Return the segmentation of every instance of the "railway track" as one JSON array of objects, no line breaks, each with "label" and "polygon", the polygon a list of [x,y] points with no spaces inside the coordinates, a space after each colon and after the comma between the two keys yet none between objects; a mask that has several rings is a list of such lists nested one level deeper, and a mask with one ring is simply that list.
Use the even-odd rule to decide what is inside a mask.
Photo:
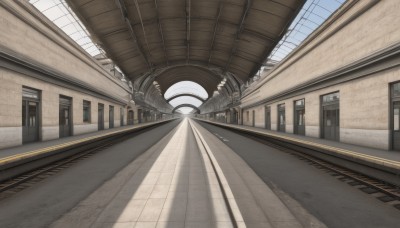
[{"label": "railway track", "polygon": [[67,168],[78,162],[87,158],[102,150],[108,148],[115,143],[108,143],[108,144],[100,146],[96,148],[88,150],[82,153],[78,154],[72,156],[58,161],[37,169],[28,172],[16,177],[0,183],[0,201],[34,185],[35,184]]},{"label": "railway track", "polygon": [[369,194],[376,198],[382,202],[392,206],[400,210],[400,186],[378,178],[370,176],[365,174],[337,164],[335,163],[329,162],[315,156],[313,156],[304,152],[300,149],[293,149],[283,145],[285,144],[274,139],[267,139],[239,132],[241,134],[247,137],[251,138],[264,144],[297,157],[302,160],[319,169],[325,171],[337,179],[359,189],[367,194]]},{"label": "railway track", "polygon": [[[0,182],[0,201],[4,199],[12,196],[23,190],[28,188],[68,168],[82,160],[89,158],[97,153],[114,145],[130,138],[136,135],[157,127],[158,126],[150,126],[150,127],[139,130],[134,132],[130,132],[123,135],[114,136],[108,139],[105,139],[99,142],[94,142],[94,145],[89,148],[79,152],[69,155],[33,169]],[[29,163],[20,165],[20,166],[29,165]],[[48,158],[42,158],[45,159],[50,159]]]}]

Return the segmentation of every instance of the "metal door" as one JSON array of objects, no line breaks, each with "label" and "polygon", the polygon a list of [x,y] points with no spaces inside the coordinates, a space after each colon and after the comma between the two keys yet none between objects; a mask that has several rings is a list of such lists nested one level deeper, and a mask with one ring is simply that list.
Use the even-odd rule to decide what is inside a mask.
[{"label": "metal door", "polygon": [[305,135],[305,109],[297,109],[299,110],[295,110],[295,134],[304,135]]},{"label": "metal door", "polygon": [[252,125],[254,128],[255,124],[255,112],[253,109],[252,114]]},{"label": "metal door", "polygon": [[22,116],[23,138],[23,143],[25,143],[34,142],[39,140],[39,121],[38,123],[39,117],[39,102],[36,102],[27,100],[23,100],[22,105]]},{"label": "metal door", "polygon": [[265,107],[265,127],[267,130],[271,130],[271,111],[270,107]]},{"label": "metal door", "polygon": [[340,127],[339,120],[340,116],[339,115],[339,106],[338,104],[334,104],[332,105],[328,105],[323,107],[323,138],[331,140],[339,141],[339,125]]},{"label": "metal door", "polygon": [[400,150],[400,101],[395,101],[397,102],[393,102],[393,135],[392,133],[393,141],[393,150]]},{"label": "metal door", "polygon": [[235,110],[233,110],[232,113],[232,119],[231,123],[234,124],[238,124],[238,112]]},{"label": "metal door", "polygon": [[120,126],[123,126],[124,124],[124,111],[121,107],[120,109]]},{"label": "metal door", "polygon": [[99,104],[98,107],[98,130],[104,130],[104,106],[103,104]]},{"label": "metal door", "polygon": [[133,125],[134,123],[134,113],[131,109],[128,113],[128,125]]},{"label": "metal door", "polygon": [[285,108],[284,104],[278,106],[278,131],[283,132],[285,132]]},{"label": "metal door", "polygon": [[141,123],[144,121],[142,119],[143,115],[142,113],[143,113],[141,109],[138,109],[138,122]]},{"label": "metal door", "polygon": [[68,99],[64,98],[60,98],[59,115],[59,136],[60,138],[70,136],[71,134],[71,125],[72,127],[71,118],[71,101]]},{"label": "metal door", "polygon": [[113,128],[114,126],[114,108],[113,106],[109,106],[109,128]]}]

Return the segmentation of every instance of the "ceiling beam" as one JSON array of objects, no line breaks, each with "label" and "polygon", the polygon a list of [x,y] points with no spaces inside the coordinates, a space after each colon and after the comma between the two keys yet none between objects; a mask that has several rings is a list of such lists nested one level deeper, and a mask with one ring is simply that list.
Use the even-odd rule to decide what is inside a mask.
[{"label": "ceiling beam", "polygon": [[267,62],[267,59],[269,55],[273,50],[275,47],[284,36],[286,33],[290,25],[294,20],[301,10],[303,6],[305,3],[305,1],[304,1],[300,4],[299,4],[297,8],[293,10],[294,12],[291,16],[289,20],[286,20],[286,23],[284,27],[282,28],[284,28],[279,35],[279,37],[273,40],[272,43],[271,47],[265,49],[261,57],[261,62],[257,63],[251,71],[249,76],[252,77],[257,73],[265,62]]},{"label": "ceiling beam", "polygon": [[166,65],[169,66],[169,61],[167,52],[165,42],[165,40],[162,27],[159,16],[158,1],[159,0],[155,0],[156,14],[157,20],[159,31],[163,46],[165,61],[166,59]]},{"label": "ceiling beam", "polygon": [[239,41],[239,37],[242,32],[244,27],[244,23],[247,17],[249,11],[252,6],[253,0],[247,0],[246,6],[243,11],[242,15],[241,20],[237,29],[237,30],[233,47],[229,56],[229,59],[225,67],[225,72],[229,71],[229,69],[232,59],[233,55],[236,53]]},{"label": "ceiling beam", "polygon": [[186,104],[181,104],[173,108],[175,109],[172,110],[172,114],[173,113],[178,109],[182,107],[189,107],[195,109],[199,114],[200,112],[199,108],[191,104],[185,103]]},{"label": "ceiling beam", "polygon": [[130,34],[133,39],[136,46],[139,51],[140,54],[144,59],[148,66],[151,71],[153,69],[152,65],[150,61],[145,54],[144,50],[138,42],[138,40],[132,25],[129,19],[124,1],[125,0],[117,0],[116,2],[118,7],[119,7],[121,14],[123,18],[126,23],[129,30]]},{"label": "ceiling beam", "polygon": [[175,99],[176,98],[185,96],[189,96],[197,99],[204,103],[204,102],[209,99],[207,98],[203,98],[196,94],[194,93],[185,92],[181,93],[175,94],[167,99],[164,99],[168,102],[170,102],[170,101]]},{"label": "ceiling beam", "polygon": [[218,12],[215,23],[214,28],[213,36],[212,39],[209,51],[208,63],[208,67],[211,61],[212,53],[214,46],[216,35],[219,22],[219,21],[223,7],[223,3],[222,0],[219,0]]},{"label": "ceiling beam", "polygon": [[186,64],[188,64],[190,59],[190,44],[191,20],[191,0],[186,0],[186,35],[187,51],[187,55]]},{"label": "ceiling beam", "polygon": [[150,57],[151,59],[152,57],[151,50],[150,50],[146,34],[144,24],[143,22],[141,13],[140,8],[138,1],[139,0],[134,0],[135,6],[136,9],[140,20],[141,25],[144,38],[148,53]]}]

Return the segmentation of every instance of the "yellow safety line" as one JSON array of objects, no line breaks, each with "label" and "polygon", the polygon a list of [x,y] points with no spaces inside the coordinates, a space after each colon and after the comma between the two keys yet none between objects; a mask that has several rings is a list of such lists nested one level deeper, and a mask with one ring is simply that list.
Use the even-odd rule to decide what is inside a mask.
[{"label": "yellow safety line", "polygon": [[26,158],[31,157],[42,154],[59,149],[65,148],[66,147],[84,142],[86,142],[97,138],[101,138],[106,136],[115,134],[141,128],[146,126],[153,125],[158,123],[165,122],[166,121],[159,121],[161,122],[149,123],[121,130],[114,131],[107,133],[99,135],[92,136],[85,138],[72,141],[44,148],[13,155],[6,157],[0,159],[0,165],[3,165],[8,163]]},{"label": "yellow safety line", "polygon": [[348,150],[316,143],[302,140],[274,134],[256,130],[244,128],[244,127],[233,126],[226,124],[218,123],[209,121],[205,121],[210,123],[237,129],[240,130],[244,130],[249,132],[258,133],[263,135],[267,135],[272,136],[290,141],[297,142],[303,144],[317,147],[330,150],[331,151],[336,152],[340,154],[352,155],[357,158],[363,158],[366,160],[371,160],[382,163],[387,163],[391,165],[395,166],[400,169],[400,162],[374,156],[370,155],[363,154],[356,152]]}]

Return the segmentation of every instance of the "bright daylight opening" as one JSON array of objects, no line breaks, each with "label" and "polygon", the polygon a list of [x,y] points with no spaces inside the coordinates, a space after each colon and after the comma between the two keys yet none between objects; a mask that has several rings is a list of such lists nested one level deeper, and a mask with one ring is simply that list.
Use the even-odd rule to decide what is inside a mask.
[{"label": "bright daylight opening", "polygon": [[205,99],[209,98],[208,97],[208,94],[204,88],[200,85],[197,83],[190,81],[182,81],[177,83],[176,83],[167,89],[167,90],[164,95],[165,99],[167,99],[175,95],[185,93],[189,93],[194,94]]},{"label": "bright daylight opening", "polygon": [[174,99],[169,102],[173,107],[177,107],[178,105],[185,104],[190,104],[194,106],[199,107],[202,103],[203,102],[195,98],[187,96],[181,96],[183,97],[178,97]]},{"label": "bright daylight opening", "polygon": [[176,110],[179,111],[183,114],[188,114],[192,112],[193,110],[193,108],[187,107],[183,107]]},{"label": "bright daylight opening", "polygon": [[[184,81],[173,84],[165,93],[163,98],[168,99],[176,95],[183,94],[193,94],[200,97],[204,99],[208,99],[208,94],[206,90],[200,85],[197,83],[189,81]],[[190,104],[194,106],[199,107],[203,102],[200,100],[190,96],[181,96],[174,99],[169,102],[173,107],[177,107],[178,105],[185,104]],[[178,109],[177,110],[177,111],[182,113],[183,114],[188,114],[192,112],[194,108],[186,107],[182,107]]]},{"label": "bright daylight opening", "polygon": [[[173,107],[176,107],[183,104],[190,104],[194,106],[199,107],[202,103],[203,102],[193,97],[185,96],[181,96],[183,97],[178,97],[174,99],[169,102]],[[193,108],[187,107],[184,107],[177,109],[177,111],[181,111],[184,114],[189,114],[192,110],[193,112]]]}]

